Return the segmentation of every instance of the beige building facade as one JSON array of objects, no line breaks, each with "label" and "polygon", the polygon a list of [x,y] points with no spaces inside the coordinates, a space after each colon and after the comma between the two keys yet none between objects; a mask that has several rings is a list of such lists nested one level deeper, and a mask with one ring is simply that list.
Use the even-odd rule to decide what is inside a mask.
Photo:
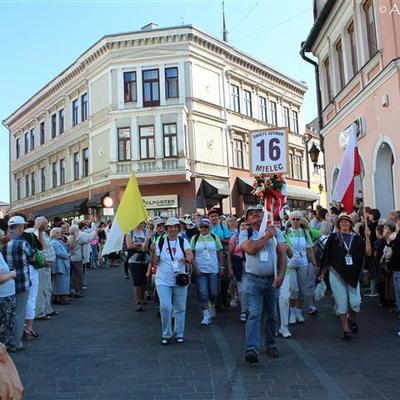
[{"label": "beige building facade", "polygon": [[190,25],[162,29],[150,23],[139,31],[103,37],[4,121],[10,132],[11,207],[13,211],[22,211],[28,214],[66,217],[91,214],[103,215],[102,198],[109,195],[114,201],[114,208],[118,205],[132,171],[136,172],[142,194],[150,214],[175,215],[216,206],[227,212],[241,214],[247,203],[254,201],[249,195],[251,179],[248,171],[249,131],[276,126],[289,126],[292,160],[292,172],[288,182],[289,200],[310,207],[318,197],[307,188],[305,170],[303,100],[305,86],[246,55],[225,43]]},{"label": "beige building facade", "polygon": [[357,124],[359,150],[362,161],[362,178],[356,180],[356,197],[363,197],[365,205],[380,209],[383,217],[388,211],[399,208],[400,190],[396,183],[398,178],[400,147],[399,125],[400,89],[400,10],[393,1],[385,0],[362,0],[344,1],[327,0],[315,2],[315,22],[303,47],[306,52],[311,52],[318,60],[323,126],[321,133],[324,141],[326,169],[329,201],[337,178],[344,149],[347,142],[349,125]]}]

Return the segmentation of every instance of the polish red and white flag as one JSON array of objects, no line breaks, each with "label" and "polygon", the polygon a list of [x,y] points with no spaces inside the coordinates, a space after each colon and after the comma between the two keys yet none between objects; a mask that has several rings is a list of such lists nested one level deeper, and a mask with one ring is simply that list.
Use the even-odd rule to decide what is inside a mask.
[{"label": "polish red and white flag", "polygon": [[332,197],[335,202],[342,203],[347,214],[353,213],[354,201],[354,178],[360,175],[361,171],[361,167],[359,154],[357,144],[356,126],[353,123],[350,128],[349,139],[345,150],[340,169]]}]

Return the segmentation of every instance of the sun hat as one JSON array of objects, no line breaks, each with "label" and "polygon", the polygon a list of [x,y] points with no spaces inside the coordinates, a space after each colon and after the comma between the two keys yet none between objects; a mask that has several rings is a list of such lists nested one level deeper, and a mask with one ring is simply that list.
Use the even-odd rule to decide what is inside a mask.
[{"label": "sun hat", "polygon": [[19,216],[14,216],[10,218],[8,222],[8,226],[19,225],[25,225],[26,223],[25,219],[23,217]]},{"label": "sun hat", "polygon": [[210,226],[211,224],[210,220],[207,218],[202,218],[199,223],[199,227],[203,226],[201,225],[206,226]]},{"label": "sun hat", "polygon": [[194,226],[195,224],[190,218],[186,218],[188,219],[185,219],[184,223],[186,224],[184,225],[190,226]]},{"label": "sun hat", "polygon": [[351,224],[352,227],[354,224],[352,219],[349,215],[345,213],[341,213],[338,217],[336,223],[337,227],[339,227],[339,222],[344,219],[348,220]]},{"label": "sun hat", "polygon": [[251,205],[247,208],[245,216],[247,219],[248,212],[251,211],[258,211],[262,212],[263,210],[263,209],[262,205],[258,204],[256,205]]},{"label": "sun hat", "polygon": [[180,221],[175,217],[170,217],[165,224],[165,226],[171,226],[180,225]]},{"label": "sun hat", "polygon": [[161,217],[156,217],[153,222],[154,226],[159,226],[157,225],[165,224],[165,223],[164,219],[160,218]]}]

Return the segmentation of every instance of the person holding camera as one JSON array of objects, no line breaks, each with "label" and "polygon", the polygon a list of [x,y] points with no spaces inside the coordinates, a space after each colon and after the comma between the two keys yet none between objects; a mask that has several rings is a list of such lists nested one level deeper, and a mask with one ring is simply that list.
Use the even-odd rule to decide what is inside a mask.
[{"label": "person holding camera", "polygon": [[[157,264],[157,270],[155,278],[156,289],[160,300],[160,307],[162,336],[161,345],[169,345],[174,333],[177,343],[184,343],[184,338],[185,318],[187,297],[189,281],[189,276],[187,272],[187,265],[191,264],[193,260],[193,256],[189,242],[179,235],[180,224],[178,218],[172,217],[167,220],[165,225],[166,229],[166,234],[160,237],[156,244],[156,248],[153,254],[153,264]],[[175,318],[174,332],[172,330],[172,314]]]},{"label": "person holding camera", "polygon": [[146,275],[150,257],[149,253],[150,237],[150,232],[145,227],[145,223],[142,222],[132,231],[126,236],[126,244],[128,251],[128,259],[129,267],[133,281],[133,286],[134,298],[136,302],[136,311],[140,312],[144,310],[142,305],[145,305],[145,290],[147,278]]}]

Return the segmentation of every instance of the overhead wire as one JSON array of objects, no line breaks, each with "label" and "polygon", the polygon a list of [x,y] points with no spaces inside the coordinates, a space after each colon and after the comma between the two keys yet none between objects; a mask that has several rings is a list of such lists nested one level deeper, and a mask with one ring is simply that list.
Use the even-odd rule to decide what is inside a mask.
[{"label": "overhead wire", "polygon": [[257,2],[245,15],[233,28],[229,30],[229,33],[233,32],[238,26],[246,20],[246,19],[255,9],[261,2],[261,0],[258,0]]}]

